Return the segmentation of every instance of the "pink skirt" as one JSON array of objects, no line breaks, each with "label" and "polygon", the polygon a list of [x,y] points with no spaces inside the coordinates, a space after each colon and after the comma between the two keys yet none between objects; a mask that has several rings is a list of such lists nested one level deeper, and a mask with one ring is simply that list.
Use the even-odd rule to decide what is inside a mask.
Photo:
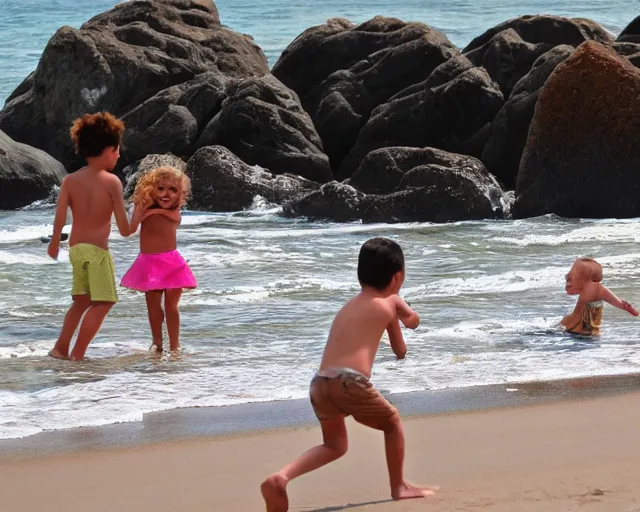
[{"label": "pink skirt", "polygon": [[159,290],[182,288],[197,288],[197,282],[187,263],[177,250],[168,252],[153,254],[140,253],[131,267],[122,278],[121,286],[143,292]]}]

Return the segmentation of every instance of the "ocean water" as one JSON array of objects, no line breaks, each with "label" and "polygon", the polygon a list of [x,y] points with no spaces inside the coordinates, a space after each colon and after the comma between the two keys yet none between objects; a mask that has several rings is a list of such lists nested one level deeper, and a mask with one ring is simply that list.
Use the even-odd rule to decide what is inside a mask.
[{"label": "ocean water", "polygon": [[[0,212],[0,437],[17,437],[52,429],[140,420],[144,412],[191,406],[212,406],[303,397],[318,363],[334,313],[359,289],[355,273],[359,245],[373,235],[393,237],[405,248],[407,277],[403,293],[423,318],[419,330],[404,332],[410,350],[407,359],[397,362],[386,342],[382,344],[372,376],[377,386],[390,393],[564,377],[637,372],[640,368],[639,320],[610,306],[606,310],[602,335],[596,340],[569,336],[553,329],[562,315],[571,310],[575,301],[564,293],[564,276],[576,255],[594,255],[604,264],[605,283],[622,297],[640,304],[637,282],[640,277],[640,221],[565,221],[551,217],[520,221],[379,225],[311,223],[280,218],[278,209],[258,202],[253,210],[231,214],[186,213],[178,243],[199,281],[199,289],[185,294],[181,303],[184,353],[180,358],[158,357],[147,352],[150,341],[143,296],[125,290],[87,354],[91,360],[73,365],[45,357],[55,340],[68,304],[71,270],[65,249],[57,263],[46,258],[46,246],[38,239],[51,231],[52,207],[36,207],[19,212]],[[111,240],[119,280],[138,252],[138,238],[125,240],[114,233]]]},{"label": "ocean water", "polygon": [[[21,437],[47,430],[139,420],[145,412],[192,406],[212,406],[303,397],[320,357],[333,314],[358,288],[355,272],[359,245],[371,236],[383,235],[396,239],[405,249],[408,270],[404,294],[424,319],[419,330],[404,332],[410,349],[408,359],[397,362],[388,346],[383,343],[374,368],[373,381],[385,392],[455,388],[484,384],[590,375],[638,372],[640,365],[638,320],[609,306],[605,313],[603,334],[595,340],[577,338],[555,331],[554,326],[575,304],[564,292],[564,276],[576,255],[592,255],[604,263],[605,283],[621,296],[638,304],[640,220],[569,221],[550,217],[520,221],[382,225],[315,223],[280,218],[278,208],[257,199],[253,209],[232,214],[186,213],[179,236],[180,249],[191,264],[200,286],[182,299],[184,353],[180,358],[157,357],[148,353],[149,335],[143,296],[126,291],[88,351],[89,362],[68,364],[45,357],[56,338],[69,301],[71,271],[66,249],[57,263],[48,259],[40,237],[51,232],[52,205],[38,204],[18,212],[0,212],[0,438]],[[382,14],[423,21],[441,29],[460,47],[496,23],[521,14],[542,12],[594,18],[616,34],[633,18],[627,2],[439,1],[406,0],[402,5],[377,0],[335,2],[226,0],[217,2],[224,24],[253,35],[273,63],[286,45],[305,28],[337,15],[360,21]],[[47,40],[63,23],[78,26],[91,16],[117,3],[105,0],[75,1],[0,0],[0,103],[34,67]],[[119,280],[137,254],[138,238],[126,240],[114,234],[111,239]]]}]

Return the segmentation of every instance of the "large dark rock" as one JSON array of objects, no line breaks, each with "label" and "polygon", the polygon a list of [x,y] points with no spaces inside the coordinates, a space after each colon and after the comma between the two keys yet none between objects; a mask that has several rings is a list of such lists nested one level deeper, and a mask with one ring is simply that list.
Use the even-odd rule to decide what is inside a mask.
[{"label": "large dark rock", "polygon": [[[377,176],[387,175],[385,182],[378,181],[377,192],[388,192],[392,190],[393,181],[397,181],[395,192],[377,197],[372,200],[363,217],[364,222],[442,222],[500,218],[504,216],[508,203],[498,183],[479,160],[466,156],[453,154],[430,148],[419,149],[411,148],[387,148],[370,154],[359,169],[364,178],[367,174],[365,163],[368,159],[373,167],[377,167]],[[370,181],[376,181],[373,175]]]},{"label": "large dark rock", "polygon": [[640,68],[640,43],[624,42],[617,42],[613,43],[612,47],[619,55],[624,57],[628,59],[635,67]]},{"label": "large dark rock", "polygon": [[516,201],[513,208],[514,217],[528,217],[551,213],[569,217],[640,217],[640,107],[640,71],[627,60],[619,56],[611,49],[593,42],[587,42],[580,46],[573,55],[555,69],[540,94],[522,158],[516,186]]},{"label": "large dark rock", "polygon": [[397,47],[416,40],[416,33],[430,34],[437,32],[424,25],[416,23],[406,23],[398,19],[378,16],[357,26],[342,18],[330,19],[325,24],[309,28],[297,37],[285,50],[272,69],[273,74],[300,96],[304,103],[308,93],[335,71],[349,69],[355,64],[382,50]]},{"label": "large dark rock", "polygon": [[187,171],[192,183],[192,196],[189,204],[191,208],[209,211],[238,211],[250,206],[257,195],[261,196],[271,203],[280,203],[290,200],[318,187],[318,184],[295,175],[287,174],[275,175],[261,168],[244,163],[225,147],[217,146],[208,146],[200,149],[192,156],[187,165]]},{"label": "large dark rock", "polygon": [[16,142],[0,130],[0,209],[17,209],[28,205],[38,200],[46,199],[54,187],[60,185],[66,173],[64,166],[52,157],[41,150]]},{"label": "large dark rock", "polygon": [[[459,53],[452,43],[440,32],[420,23],[403,23],[394,30],[395,38],[389,41],[390,46],[375,52],[346,69],[334,72],[302,98],[303,106],[311,115],[334,169],[338,167],[355,142],[361,127],[368,119],[373,109],[407,87],[426,80],[434,69]],[[385,22],[389,23],[388,19],[378,18],[371,21]]]},{"label": "large dark rock", "polygon": [[620,33],[616,40],[617,42],[634,43],[640,43],[640,16],[637,16],[624,30]]},{"label": "large dark rock", "polygon": [[[78,30],[67,26],[59,29],[47,44],[37,68],[10,97],[0,115],[0,128],[15,139],[45,150],[70,168],[80,164],[73,154],[68,132],[72,120],[85,113],[106,110],[120,118],[162,90],[190,80],[204,72],[215,72],[231,77],[259,76],[269,72],[266,58],[250,37],[232,31],[221,26],[214,3],[202,0],[138,0],[121,3],[109,11],[92,18]],[[167,116],[180,123],[182,131],[189,132],[192,121],[183,110],[175,109]],[[129,126],[144,132],[145,127]],[[122,149],[126,160],[126,148]]]},{"label": "large dark rock", "polygon": [[468,220],[499,219],[505,215],[501,204],[494,204],[491,198],[484,194],[482,188],[472,181],[440,170],[440,172],[421,173],[414,176],[416,183],[422,182],[426,185],[409,188],[390,194],[375,197],[369,196],[371,201],[363,216],[363,222],[434,222],[438,223]]},{"label": "large dark rock", "polygon": [[540,16],[524,16],[506,21],[490,29],[472,41],[462,52],[474,65],[485,67],[492,79],[498,83],[506,98],[508,98],[515,84],[528,73],[536,59],[554,47],[560,45],[569,45],[575,47],[587,40],[593,40],[604,43],[610,43],[613,39],[610,33],[593,21],[582,19],[572,19],[544,15]]},{"label": "large dark rock", "polygon": [[491,122],[504,103],[503,96],[497,85],[482,68],[470,68],[446,82],[434,87],[428,87],[428,80],[419,88],[412,87],[395,95],[386,103],[375,109],[360,133],[354,148],[343,162],[338,172],[338,178],[343,179],[351,176],[366,155],[375,149],[393,146],[434,147],[457,153],[480,157],[488,136]]},{"label": "large dark rock", "polygon": [[297,217],[302,216],[312,220],[331,220],[339,222],[348,222],[361,219],[365,209],[370,201],[368,197],[348,184],[333,181],[323,185],[320,189],[311,192],[299,198],[289,201],[283,205],[283,214],[288,217]]},{"label": "large dark rock", "polygon": [[495,175],[507,189],[514,189],[521,158],[527,139],[530,122],[533,117],[540,90],[556,66],[568,58],[574,51],[573,46],[561,45],[552,49],[538,58],[529,72],[515,86],[509,98],[496,116],[491,127],[491,133],[482,154],[482,160],[493,175]]},{"label": "large dark rock", "polygon": [[216,145],[222,145],[228,148],[245,162],[251,165],[259,165],[276,174],[292,173],[317,182],[327,182],[334,178],[327,158],[324,153],[322,143],[308,114],[302,109],[297,95],[271,75],[235,81],[228,86],[228,95],[223,102],[220,110],[205,128],[196,144],[197,147]]},{"label": "large dark rock", "polygon": [[196,78],[161,91],[125,115],[122,119],[127,127],[124,138],[123,165],[136,161],[148,155],[168,152],[185,157],[189,156],[193,153],[195,143],[206,125],[219,111],[226,92],[227,78],[217,72],[199,74]]},{"label": "large dark rock", "polygon": [[430,148],[404,148],[399,147],[377,150],[369,154],[353,177],[346,183],[330,182],[320,189],[283,205],[286,216],[303,216],[314,219],[327,219],[341,222],[362,219],[366,222],[434,222],[502,218],[509,206],[508,202],[496,180],[488,172],[480,161],[471,157],[452,154]]},{"label": "large dark rock", "polygon": [[[423,174],[422,169],[429,174],[428,169],[438,174],[438,170],[462,176],[466,175],[477,181],[493,187],[501,195],[500,188],[489,174],[482,162],[475,158],[468,156],[456,154],[433,148],[389,147],[372,151],[364,159],[354,174],[349,180],[349,184],[361,191],[370,194],[385,194],[396,191],[402,187],[403,182],[407,187],[418,176]],[[408,178],[411,172],[414,178]]]}]

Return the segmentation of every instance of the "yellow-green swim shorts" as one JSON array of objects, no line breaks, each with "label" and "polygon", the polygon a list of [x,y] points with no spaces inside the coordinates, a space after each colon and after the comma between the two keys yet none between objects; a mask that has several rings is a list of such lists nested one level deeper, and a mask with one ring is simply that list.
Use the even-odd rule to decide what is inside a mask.
[{"label": "yellow-green swim shorts", "polygon": [[69,248],[69,257],[73,271],[72,296],[81,295],[88,295],[93,302],[107,302],[116,303],[118,299],[115,280],[115,267],[113,259],[109,251],[90,244],[80,243]]}]

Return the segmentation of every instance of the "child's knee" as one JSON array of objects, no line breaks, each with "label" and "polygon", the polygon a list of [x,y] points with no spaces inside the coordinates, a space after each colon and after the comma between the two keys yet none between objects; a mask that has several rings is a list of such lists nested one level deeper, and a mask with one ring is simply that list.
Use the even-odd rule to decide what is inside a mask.
[{"label": "child's knee", "polygon": [[112,307],[114,306],[114,302],[104,302],[92,301],[90,306],[94,309],[99,310],[105,313],[105,314],[109,312]]},{"label": "child's knee", "polygon": [[388,417],[388,419],[382,424],[381,429],[386,433],[391,432],[401,427],[401,419],[397,409],[394,408],[394,411],[392,415]]},{"label": "child's knee", "polygon": [[342,457],[347,453],[348,449],[348,439],[345,437],[341,437],[333,440],[330,444],[326,443],[325,444],[334,451],[337,457]]}]

